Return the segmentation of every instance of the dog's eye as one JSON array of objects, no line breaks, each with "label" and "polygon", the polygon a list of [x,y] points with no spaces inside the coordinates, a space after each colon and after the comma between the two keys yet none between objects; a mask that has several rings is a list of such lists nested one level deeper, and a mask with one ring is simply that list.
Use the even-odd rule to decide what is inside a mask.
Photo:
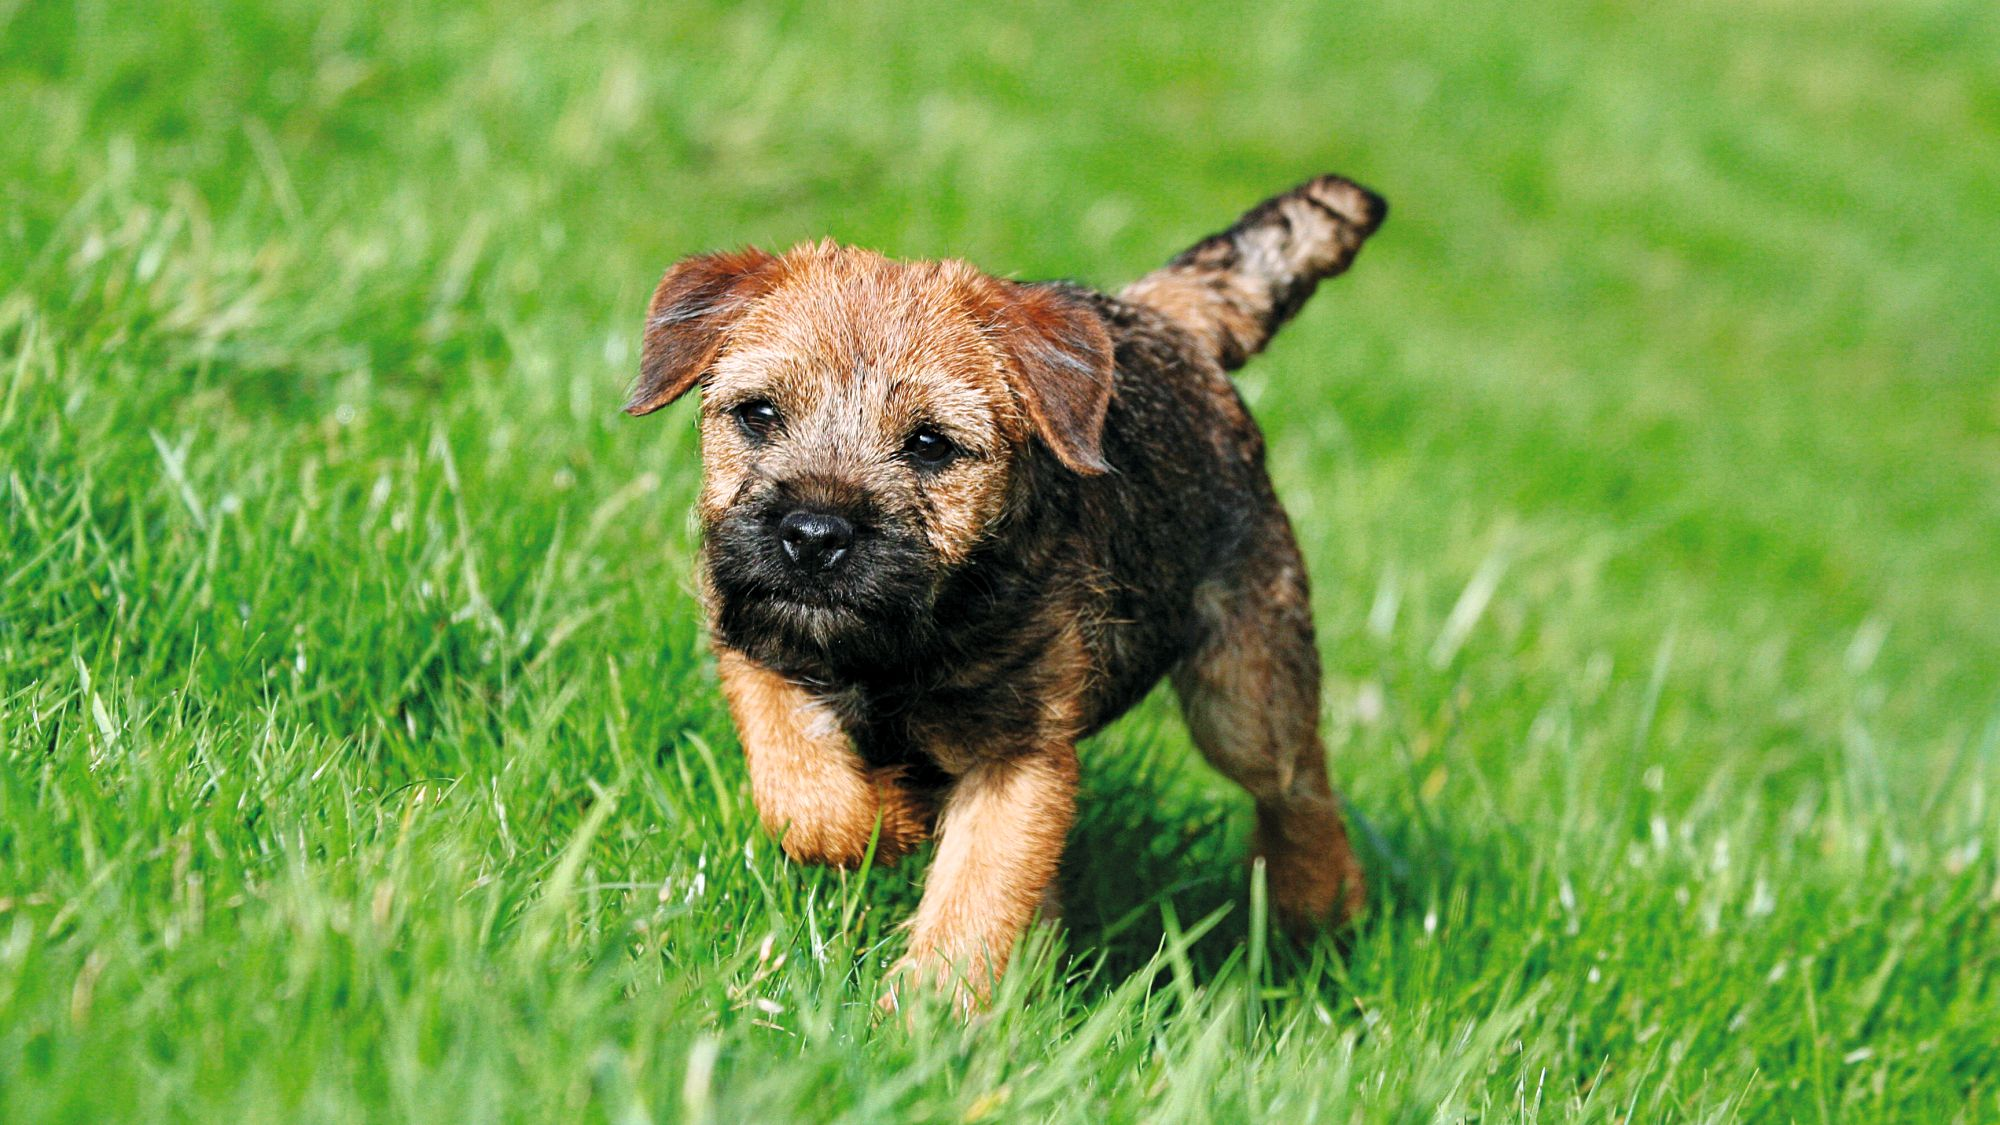
[{"label": "dog's eye", "polygon": [[767,400],[755,399],[736,406],[732,411],[739,425],[748,436],[760,440],[766,438],[779,427],[782,419],[776,407]]},{"label": "dog's eye", "polygon": [[929,468],[939,468],[951,461],[959,452],[958,446],[933,428],[923,427],[911,434],[904,444],[902,451],[907,458],[918,465]]}]

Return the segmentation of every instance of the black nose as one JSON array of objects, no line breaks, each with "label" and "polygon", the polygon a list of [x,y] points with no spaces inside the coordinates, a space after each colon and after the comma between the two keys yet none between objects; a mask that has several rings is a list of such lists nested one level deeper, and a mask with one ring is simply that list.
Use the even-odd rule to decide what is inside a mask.
[{"label": "black nose", "polygon": [[845,555],[853,537],[853,529],[850,523],[839,516],[807,511],[793,511],[779,523],[779,535],[783,549],[795,566],[808,572],[830,570]]}]

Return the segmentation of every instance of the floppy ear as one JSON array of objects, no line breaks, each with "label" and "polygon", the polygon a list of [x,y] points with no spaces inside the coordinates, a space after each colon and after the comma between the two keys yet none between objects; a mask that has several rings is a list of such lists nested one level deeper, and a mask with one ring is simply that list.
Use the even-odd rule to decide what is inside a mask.
[{"label": "floppy ear", "polygon": [[1098,475],[1111,470],[1102,453],[1102,435],[1113,386],[1113,344],[1099,315],[1080,301],[1055,287],[1001,282],[1006,292],[994,313],[993,328],[1002,347],[1012,361],[1016,388],[1037,434],[1062,463],[1081,475]]},{"label": "floppy ear", "polygon": [[752,247],[738,252],[701,255],[685,259],[668,270],[654,293],[647,312],[639,379],[623,410],[632,416],[646,415],[677,400],[701,379],[718,353],[727,329],[755,298],[770,288],[775,257]]}]

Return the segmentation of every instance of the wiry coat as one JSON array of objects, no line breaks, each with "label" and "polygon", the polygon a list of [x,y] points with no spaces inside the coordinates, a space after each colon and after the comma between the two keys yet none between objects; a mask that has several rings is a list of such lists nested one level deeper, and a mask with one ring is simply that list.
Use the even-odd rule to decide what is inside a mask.
[{"label": "wiry coat", "polygon": [[[1319,676],[1302,562],[1264,470],[1263,439],[1226,375],[1261,348],[1323,278],[1344,269],[1386,212],[1380,198],[1338,177],[1322,177],[1263,204],[1114,297],[1069,284],[1017,285],[956,262],[901,263],[823,242],[776,257],[753,251],[689,259],[663,279],[650,311],[642,377],[628,410],[643,414],[703,385],[703,578],[725,691],[739,725],[761,814],[795,859],[855,864],[879,832],[879,855],[893,860],[936,829],[941,846],[912,934],[911,966],[934,978],[960,971],[977,995],[1049,889],[1073,811],[1077,741],[1111,721],[1171,673],[1197,745],[1255,796],[1275,907],[1294,923],[1333,921],[1359,907],[1362,893],[1316,733]],[[777,542],[779,522],[796,511],[828,517],[853,530],[832,565],[802,569]],[[950,455],[935,465],[910,453],[937,440]]]}]

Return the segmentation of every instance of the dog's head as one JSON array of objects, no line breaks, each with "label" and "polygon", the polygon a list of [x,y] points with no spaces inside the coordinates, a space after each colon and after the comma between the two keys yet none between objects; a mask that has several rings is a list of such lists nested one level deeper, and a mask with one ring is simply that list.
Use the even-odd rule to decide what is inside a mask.
[{"label": "dog's head", "polygon": [[700,384],[704,483],[699,506],[710,589],[724,640],[755,655],[799,655],[859,662],[890,658],[932,631],[931,610],[945,582],[991,541],[1023,498],[1020,481],[1038,458],[1085,475],[1105,472],[1100,440],[1112,383],[1112,345],[1098,314],[1059,288],[1003,282],[958,261],[905,263],[822,242],[775,256],[754,250],[689,258],[667,272],[649,306],[640,379],[625,410],[638,416],[659,409]]}]

